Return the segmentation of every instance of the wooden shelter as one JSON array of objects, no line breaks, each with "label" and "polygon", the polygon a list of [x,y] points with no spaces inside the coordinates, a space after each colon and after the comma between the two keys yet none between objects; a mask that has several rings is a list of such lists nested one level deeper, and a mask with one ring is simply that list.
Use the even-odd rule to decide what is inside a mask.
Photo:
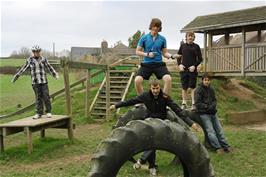
[{"label": "wooden shelter", "polygon": [[[262,37],[266,32],[266,5],[258,7],[233,11],[202,16],[198,16],[183,28],[180,32],[187,32],[192,31],[196,33],[204,33],[204,70],[212,73],[216,76],[266,76],[266,41]],[[257,31],[257,41],[253,43],[246,43],[246,32]],[[224,35],[225,43],[221,46],[213,46],[213,35]],[[242,39],[240,44],[230,44],[230,35],[234,34],[237,33],[242,33]]]}]

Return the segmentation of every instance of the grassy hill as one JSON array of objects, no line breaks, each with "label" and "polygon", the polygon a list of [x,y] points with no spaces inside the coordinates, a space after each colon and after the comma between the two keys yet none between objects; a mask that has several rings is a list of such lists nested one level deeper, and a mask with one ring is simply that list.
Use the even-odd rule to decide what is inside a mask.
[{"label": "grassy hill", "polygon": [[[28,176],[70,176],[86,176],[90,165],[90,159],[98,144],[110,134],[112,125],[115,123],[115,118],[111,121],[100,124],[84,117],[84,105],[85,93],[82,87],[78,87],[71,91],[73,111],[73,120],[77,125],[75,132],[74,131],[75,139],[72,143],[67,138],[66,131],[58,130],[48,130],[46,134],[47,137],[41,140],[38,133],[34,133],[34,149],[33,154],[27,155],[26,139],[23,133],[5,138],[6,150],[4,154],[0,156],[0,176]],[[211,161],[217,177],[244,177],[257,176],[261,177],[266,176],[266,170],[265,165],[266,157],[265,153],[266,145],[266,136],[265,132],[250,130],[235,126],[224,124],[224,130],[229,142],[235,149],[233,153],[220,156],[210,151]],[[225,80],[213,80],[212,84],[216,90],[218,102],[218,114],[220,118],[226,120],[228,111],[240,111],[254,109],[258,108],[254,100],[264,101],[263,99],[255,97],[251,100],[232,95],[228,88]],[[161,150],[157,156],[157,160],[159,167],[159,175],[165,177],[181,176],[181,168],[168,165],[174,156]],[[148,172],[144,170],[134,171],[131,163],[126,163],[119,173],[119,177],[132,176],[137,176],[144,177],[148,176]],[[59,96],[53,103],[53,110],[54,114],[65,114],[65,105],[64,96]],[[258,95],[264,98],[266,91],[265,89],[249,81],[242,80],[242,82],[247,85]],[[33,112],[27,112],[22,115],[17,117],[0,120],[0,122],[8,121],[22,117],[33,115]],[[180,103],[180,89],[172,93],[173,99]],[[93,86],[90,99],[92,100],[98,88]],[[127,97],[129,98],[135,96],[133,85]],[[203,133],[201,132],[196,134],[202,141]],[[128,108],[123,108],[122,112],[126,112]],[[145,86],[147,89],[147,82]]]}]

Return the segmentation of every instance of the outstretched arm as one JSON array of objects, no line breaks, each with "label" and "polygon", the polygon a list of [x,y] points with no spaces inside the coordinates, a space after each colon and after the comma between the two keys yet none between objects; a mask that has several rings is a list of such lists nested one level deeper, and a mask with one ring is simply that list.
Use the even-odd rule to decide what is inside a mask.
[{"label": "outstretched arm", "polygon": [[12,82],[14,82],[18,79],[21,74],[27,70],[29,66],[29,62],[27,58],[26,62],[14,76],[12,80]]},{"label": "outstretched arm", "polygon": [[130,99],[126,101],[121,101],[113,105],[112,105],[109,107],[109,111],[113,111],[121,107],[125,107],[134,105],[139,103],[143,103],[144,101],[144,97],[145,97],[144,95],[145,93],[142,94],[134,98]]},{"label": "outstretched arm", "polygon": [[131,99],[124,101],[119,102],[115,104],[115,107],[116,109],[122,107],[132,106],[139,103],[143,103],[144,101],[144,94],[146,93],[144,93],[140,95]]},{"label": "outstretched arm", "polygon": [[168,106],[174,111],[177,116],[178,116],[185,122],[190,126],[192,126],[194,122],[188,117],[186,116],[182,113],[182,109],[169,97],[167,100],[167,106]]},{"label": "outstretched arm", "polygon": [[44,63],[46,67],[49,71],[50,73],[53,77],[58,78],[58,74],[48,61],[45,57],[45,62]]}]

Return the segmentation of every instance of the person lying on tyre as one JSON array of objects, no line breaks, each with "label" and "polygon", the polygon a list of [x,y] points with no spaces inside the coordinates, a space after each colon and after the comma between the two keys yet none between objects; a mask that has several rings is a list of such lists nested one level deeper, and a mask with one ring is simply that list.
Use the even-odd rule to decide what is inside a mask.
[{"label": "person lying on tyre", "polygon": [[202,83],[196,88],[195,95],[195,101],[196,111],[200,116],[204,131],[206,131],[210,145],[215,149],[217,153],[222,154],[225,152],[230,152],[231,150],[230,146],[228,144],[223,132],[222,127],[218,118],[216,115],[217,111],[216,106],[217,103],[214,90],[211,86],[210,84],[211,82],[210,77],[206,72],[202,77]]},{"label": "person lying on tyre", "polygon": [[[190,118],[185,116],[182,112],[183,110],[172,100],[170,96],[166,95],[160,88],[160,85],[158,80],[156,79],[152,79],[154,80],[150,80],[150,91],[148,92],[144,92],[140,95],[134,98],[130,99],[126,101],[122,101],[110,106],[109,110],[112,111],[118,108],[122,107],[131,106],[136,104],[143,103],[147,108],[147,114],[145,117],[159,118],[164,120],[167,116],[167,106],[171,108],[177,115],[192,128],[196,130],[196,131],[200,130],[196,123],[193,122]],[[155,161],[156,155],[155,150],[148,150],[150,151],[145,151],[139,160],[134,164],[133,168],[137,169],[141,168],[141,165],[145,164],[147,161],[149,164],[150,174],[152,175],[156,175],[157,164],[156,166]]]}]

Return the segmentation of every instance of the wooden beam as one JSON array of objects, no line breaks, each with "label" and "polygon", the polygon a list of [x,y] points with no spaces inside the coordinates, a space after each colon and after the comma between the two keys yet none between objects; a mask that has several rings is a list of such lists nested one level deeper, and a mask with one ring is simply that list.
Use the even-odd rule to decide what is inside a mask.
[{"label": "wooden beam", "polygon": [[242,34],[241,49],[241,75],[244,76],[245,74],[245,49],[246,35],[245,29],[243,26],[242,30]]},{"label": "wooden beam", "polygon": [[30,127],[25,127],[25,129],[27,136],[28,150],[28,154],[31,154],[33,150],[32,137],[32,133],[30,129]]},{"label": "wooden beam", "polygon": [[66,61],[69,66],[69,68],[84,69],[106,69],[107,67],[107,65],[101,64],[97,64],[85,62],[69,61],[70,60]]},{"label": "wooden beam", "polygon": [[88,119],[89,115],[89,106],[90,108],[89,99],[90,86],[91,88],[90,83],[90,71],[91,70],[87,69],[86,78],[86,91],[85,106],[85,117],[87,117]]},{"label": "wooden beam", "polygon": [[92,102],[89,109],[90,114],[92,110],[94,105],[95,104],[100,93],[100,92],[104,86],[104,85],[106,82],[106,77],[104,77],[104,79],[101,84]]},{"label": "wooden beam", "polygon": [[207,32],[204,32],[204,55],[203,53],[204,57],[204,72],[208,71],[207,70]]},{"label": "wooden beam", "polygon": [[69,118],[68,121],[68,136],[69,140],[71,140],[72,141],[74,136],[73,129],[73,127],[72,118]]},{"label": "wooden beam", "polygon": [[44,129],[40,131],[40,135],[42,139],[43,138],[45,137],[45,129]]},{"label": "wooden beam", "polygon": [[106,71],[106,119],[109,120],[110,120],[110,114],[109,110],[110,104],[110,68],[108,67]]},{"label": "wooden beam", "polygon": [[257,34],[257,42],[261,42],[262,40],[261,29],[258,29]]},{"label": "wooden beam", "polygon": [[4,139],[3,132],[3,128],[0,128],[0,153],[1,155],[4,151]]},{"label": "wooden beam", "polygon": [[226,32],[224,37],[225,41],[225,45],[229,45],[230,41],[230,36],[229,32]]},{"label": "wooden beam", "polygon": [[67,64],[66,60],[64,60],[63,68],[64,80],[65,90],[66,106],[67,115],[71,116],[72,115],[71,100],[70,90],[69,79],[69,71],[68,62]]},{"label": "wooden beam", "polygon": [[207,69],[208,72],[211,71],[212,59],[212,44],[213,40],[212,33],[209,32],[208,35],[208,71]]}]

